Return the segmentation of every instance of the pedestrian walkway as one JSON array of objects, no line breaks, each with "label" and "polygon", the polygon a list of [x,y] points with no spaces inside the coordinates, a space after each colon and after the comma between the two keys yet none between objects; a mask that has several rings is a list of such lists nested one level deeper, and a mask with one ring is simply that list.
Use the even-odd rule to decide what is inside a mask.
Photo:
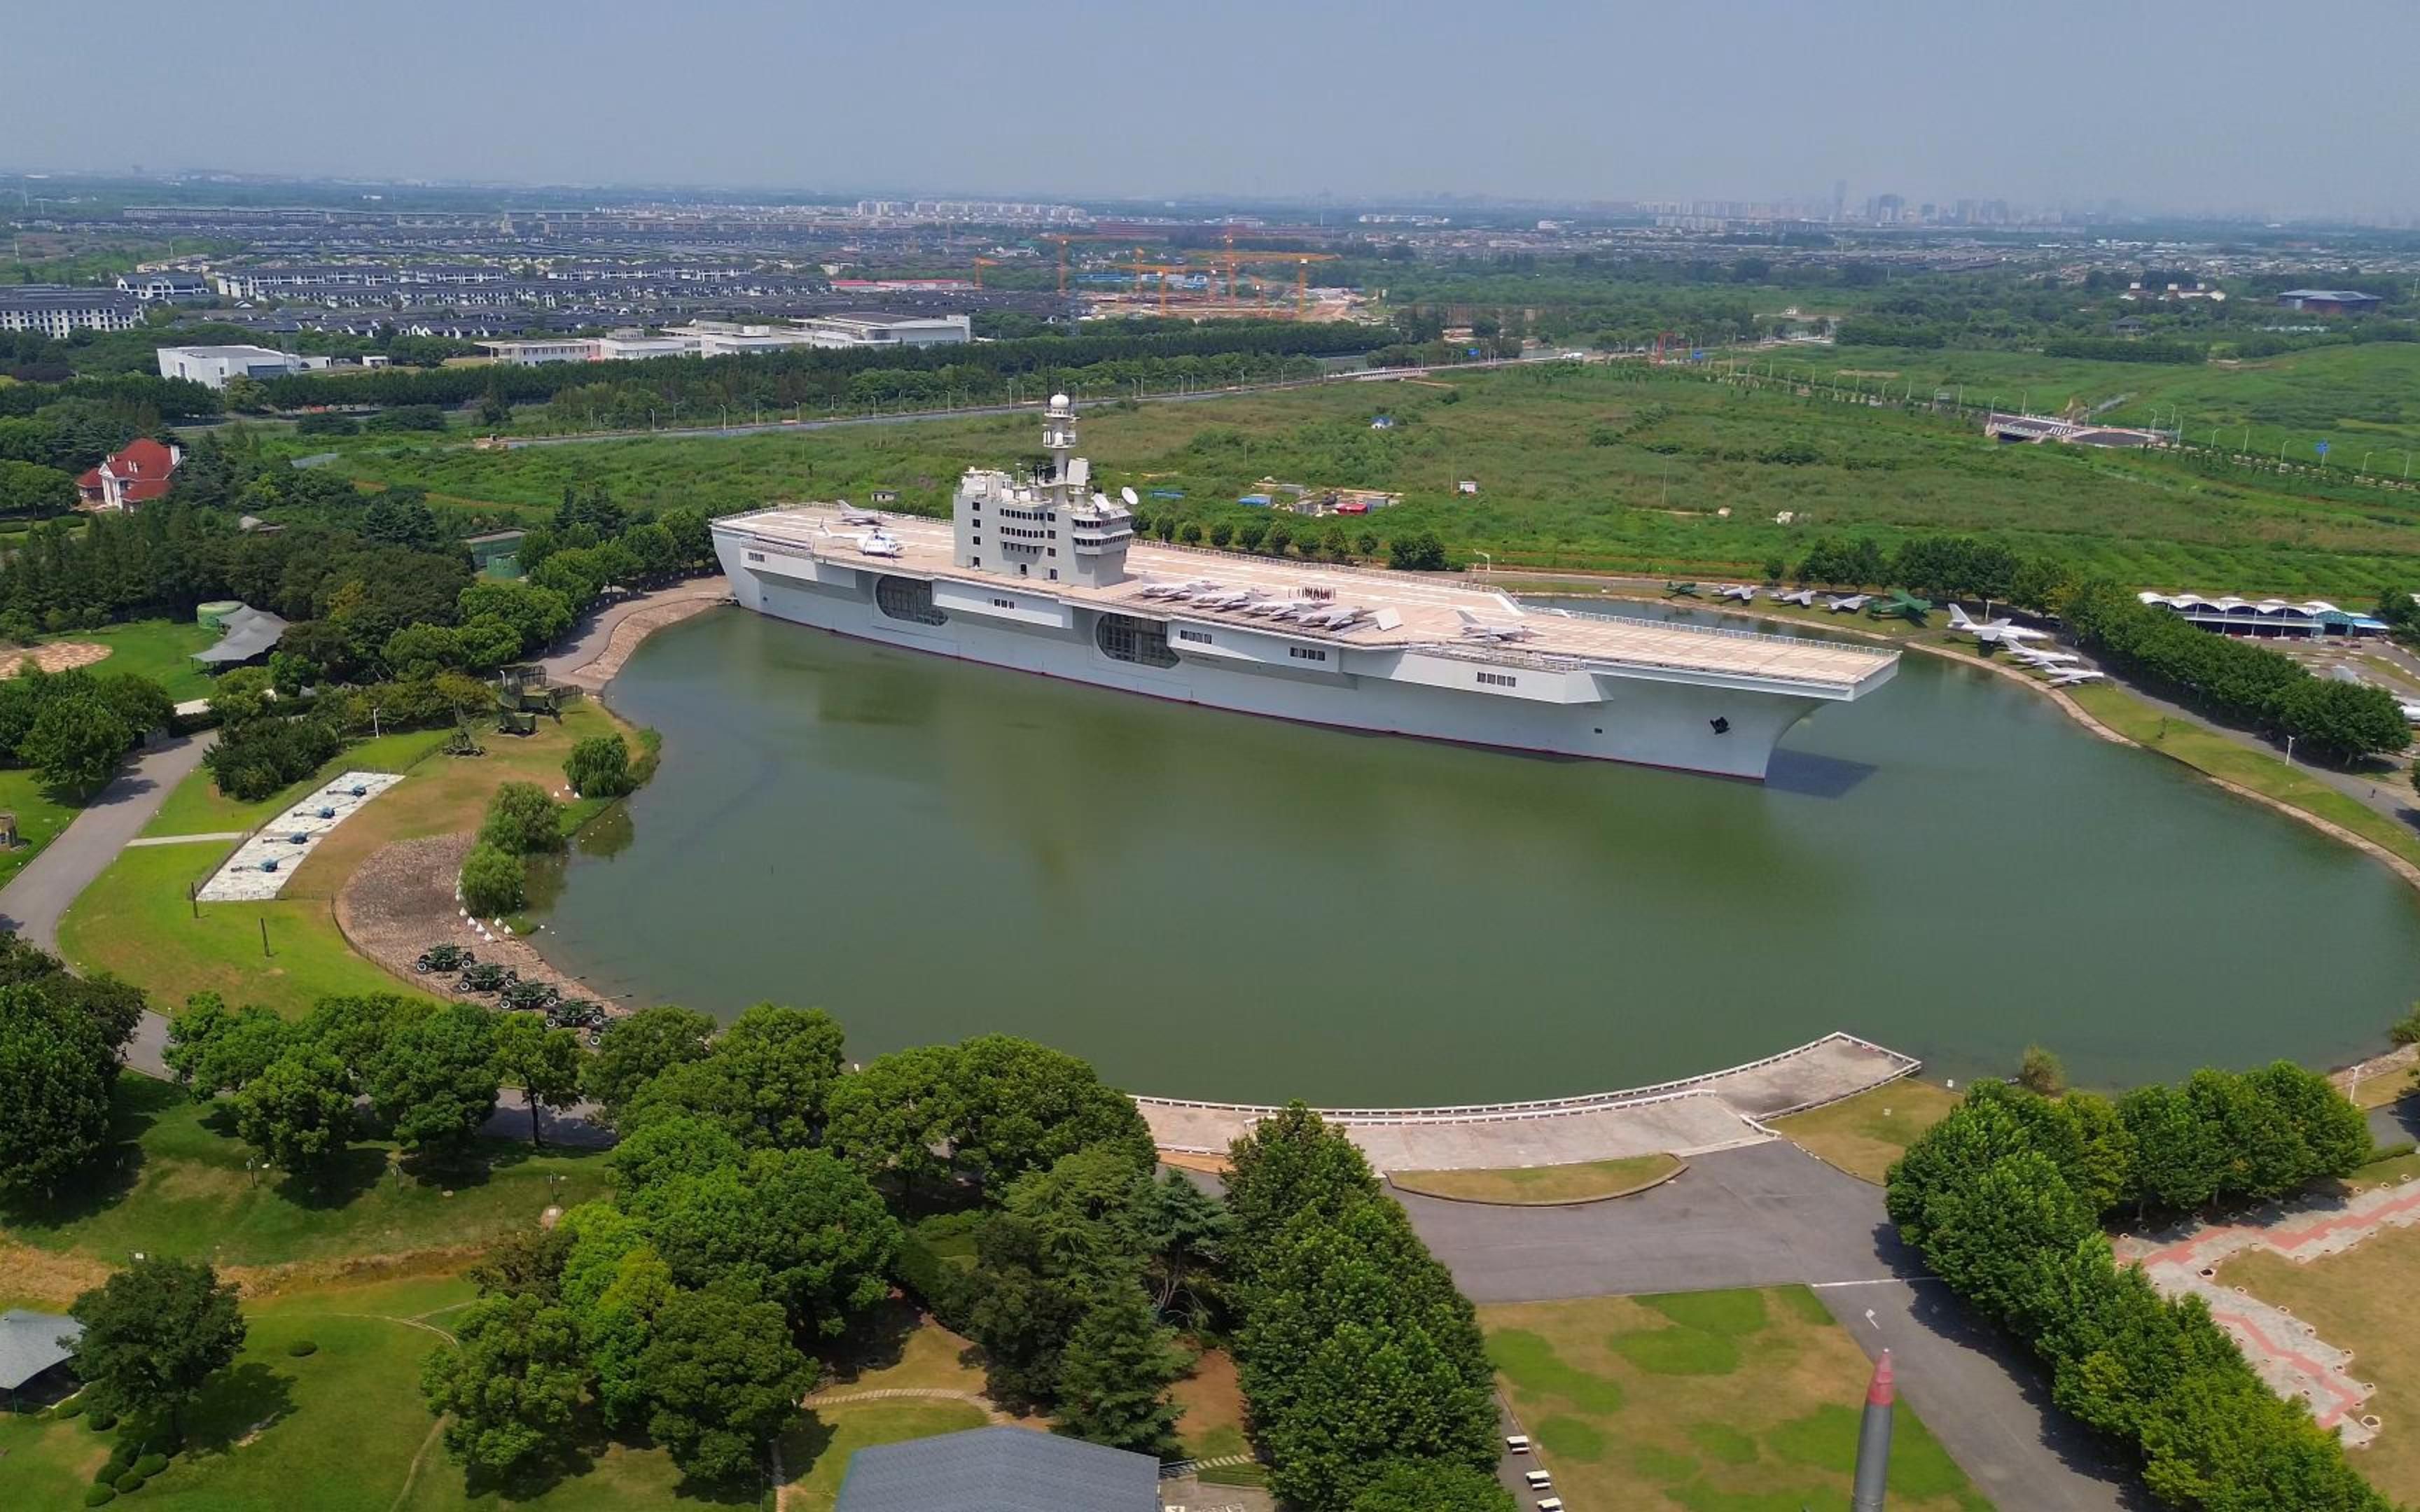
[{"label": "pedestrian walkway", "polygon": [[[1841,1100],[1915,1072],[1919,1061],[1852,1035],[1837,1032],[1789,1051],[1716,1072],[1631,1089],[1539,1101],[1418,1108],[1331,1108],[1319,1110],[1324,1120],[1343,1128],[1378,1171],[1504,1168],[1590,1162],[1663,1152],[1692,1155],[1772,1138],[1762,1121]],[[1219,1154],[1278,1107],[1140,1096],[1135,1099],[1162,1150],[1193,1154]]]},{"label": "pedestrian walkway", "polygon": [[2216,1226],[2188,1225],[2149,1236],[2127,1236],[2115,1246],[2119,1259],[2137,1261],[2162,1293],[2200,1295],[2265,1381],[2282,1396],[2306,1399],[2319,1426],[2336,1429],[2348,1445],[2365,1445],[2375,1436],[2380,1420],[2364,1409],[2375,1387],[2354,1376],[2352,1349],[2319,1338],[2316,1329],[2277,1306],[2218,1280],[2220,1265],[2237,1255],[2262,1249],[2301,1264],[2342,1253],[2383,1229],[2420,1224],[2420,1180],[2345,1196],[2312,1197],[2264,1209],[2247,1223]]},{"label": "pedestrian walkway", "polygon": [[126,842],[129,848],[239,841],[244,839],[246,831],[228,831],[134,838]]},{"label": "pedestrian walkway", "polygon": [[265,901],[279,894],[307,854],[306,848],[402,779],[401,775],[364,770],[347,772],[309,794],[255,832],[252,838],[229,856],[195,894],[200,903]]}]

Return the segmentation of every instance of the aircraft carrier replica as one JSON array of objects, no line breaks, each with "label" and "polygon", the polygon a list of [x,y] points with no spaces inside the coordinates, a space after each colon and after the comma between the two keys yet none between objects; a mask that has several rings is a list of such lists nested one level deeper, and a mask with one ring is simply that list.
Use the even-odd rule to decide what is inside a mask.
[{"label": "aircraft carrier replica", "polygon": [[1438,579],[1136,541],[1129,504],[1095,490],[1069,399],[1054,394],[1043,416],[1049,464],[1030,477],[970,469],[955,493],[951,522],[876,515],[842,504],[772,508],[714,521],[717,550],[738,604],[777,618],[891,645],[1183,702],[1335,727],[1761,779],[1782,734],[1818,706],[1865,698],[1893,677],[1898,653],[1818,640],[1528,609],[1498,593]]}]

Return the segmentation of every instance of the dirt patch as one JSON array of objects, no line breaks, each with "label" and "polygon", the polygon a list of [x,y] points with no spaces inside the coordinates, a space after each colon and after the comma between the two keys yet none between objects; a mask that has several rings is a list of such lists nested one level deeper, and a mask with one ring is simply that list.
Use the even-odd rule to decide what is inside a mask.
[{"label": "dirt patch", "polygon": [[32,668],[51,674],[101,662],[111,655],[111,647],[94,642],[60,641],[29,648],[8,648],[0,652],[6,665],[0,665],[0,680],[14,677]]},{"label": "dirt patch", "polygon": [[482,962],[494,962],[515,969],[522,980],[552,983],[567,997],[593,998],[615,1009],[607,995],[551,966],[521,938],[507,935],[483,941],[461,914],[455,898],[456,879],[476,836],[465,833],[398,841],[373,853],[348,879],[334,902],[335,923],[354,950],[419,990],[444,995],[452,979],[415,974],[412,964],[423,950],[444,942],[472,948]]},{"label": "dirt patch", "polygon": [[17,1243],[0,1242],[0,1276],[6,1276],[5,1290],[9,1299],[47,1308],[64,1308],[84,1291],[104,1284],[112,1273],[110,1265],[78,1254],[53,1252]]}]

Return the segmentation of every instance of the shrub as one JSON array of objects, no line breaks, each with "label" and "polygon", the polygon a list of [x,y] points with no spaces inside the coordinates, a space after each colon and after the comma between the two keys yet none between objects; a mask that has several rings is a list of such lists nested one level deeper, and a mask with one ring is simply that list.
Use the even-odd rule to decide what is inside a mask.
[{"label": "shrub", "polygon": [[583,798],[613,798],[631,793],[637,785],[627,744],[617,733],[579,740],[565,762],[563,769],[572,789]]},{"label": "shrub", "polygon": [[2017,1080],[2019,1085],[2040,1096],[2056,1097],[2066,1090],[2066,1081],[2062,1064],[2054,1053],[2040,1045],[2030,1045],[2023,1052]]},{"label": "shrub", "polygon": [[160,1475],[168,1466],[170,1461],[167,1456],[154,1452],[144,1456],[133,1463],[132,1469],[134,1473],[147,1479]]},{"label": "shrub", "polygon": [[[2415,1003],[2405,1016],[2390,1026],[2390,1040],[2398,1046],[2420,1042],[2420,1003]],[[2413,777],[2414,787],[2420,787],[2420,766],[2415,766]]]},{"label": "shrub", "polygon": [[290,1357],[304,1358],[316,1353],[317,1346],[315,1341],[308,1339],[298,1339],[289,1344],[287,1349],[287,1352]]},{"label": "shrub", "polygon": [[70,1420],[81,1416],[86,1412],[88,1405],[85,1398],[79,1396],[59,1403],[53,1411],[55,1418],[62,1420]]},{"label": "shrub", "polygon": [[342,749],[342,737],[332,724],[319,718],[303,717],[287,719],[265,718],[225,730],[220,740],[203,759],[222,795],[243,802],[268,798],[283,788],[309,777]]},{"label": "shrub", "polygon": [[116,1493],[113,1488],[107,1485],[94,1485],[85,1491],[83,1503],[85,1507],[97,1507],[104,1505],[115,1500]]},{"label": "shrub", "polygon": [[94,1432],[106,1432],[116,1427],[118,1420],[116,1413],[105,1411],[96,1411],[87,1417],[87,1425]]},{"label": "shrub", "polygon": [[1410,534],[1394,538],[1388,545],[1389,565],[1393,570],[1433,572],[1448,570],[1449,563],[1443,545],[1433,532],[1417,532]]},{"label": "shrub", "polygon": [[125,1447],[120,1446],[95,1471],[92,1479],[95,1484],[107,1485],[112,1484],[133,1468]]},{"label": "shrub", "polygon": [[565,843],[562,828],[562,806],[534,782],[508,781],[500,786],[490,800],[479,836],[479,843],[515,856],[560,851]]},{"label": "shrub", "polygon": [[131,1494],[141,1489],[147,1483],[147,1477],[130,1470],[127,1473],[121,1476],[112,1484],[119,1494]]},{"label": "shrub", "polygon": [[526,876],[523,864],[518,857],[484,841],[473,848],[463,865],[460,879],[464,906],[476,916],[490,917],[519,910],[526,901]]}]

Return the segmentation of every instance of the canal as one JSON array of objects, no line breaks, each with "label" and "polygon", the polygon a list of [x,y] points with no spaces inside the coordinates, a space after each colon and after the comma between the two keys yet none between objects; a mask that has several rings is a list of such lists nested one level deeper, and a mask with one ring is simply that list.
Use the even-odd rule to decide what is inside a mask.
[{"label": "canal", "polygon": [[1733,1064],[1840,1027],[1925,1057],[1936,1075],[2008,1072],[2029,1042],[2055,1047],[2079,1083],[2108,1086],[2285,1057],[2326,1066],[2374,1049],[2420,984],[2420,907],[2379,864],[2141,751],[2096,741],[2044,702],[1985,672],[1914,653],[1870,701],[1822,711],[1788,736],[1766,785],[1335,733],[1170,704],[868,645],[734,610],[717,610],[650,639],[612,687],[618,712],[664,734],[660,775],[567,863],[537,943],[560,964],[632,1001],[677,1001],[725,1016],[759,998],[826,1007],[846,1023],[853,1057],[995,1030],[1033,1037],[1091,1058],[1118,1085],[1162,1094],[1354,1104],[1485,1101],[1626,1087]]}]

